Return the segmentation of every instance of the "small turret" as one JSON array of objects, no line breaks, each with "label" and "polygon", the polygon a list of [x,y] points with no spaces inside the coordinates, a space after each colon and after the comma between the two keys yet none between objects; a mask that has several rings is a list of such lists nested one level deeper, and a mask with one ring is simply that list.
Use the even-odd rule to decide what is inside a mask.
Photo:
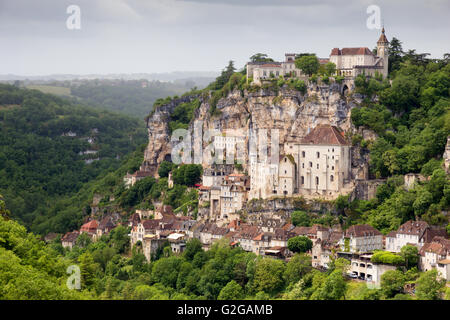
[{"label": "small turret", "polygon": [[388,75],[388,59],[389,57],[388,52],[388,48],[389,42],[386,37],[385,34],[385,30],[383,26],[382,30],[382,34],[381,34],[379,39],[377,42],[377,56],[383,59],[383,70],[381,73],[385,79]]}]

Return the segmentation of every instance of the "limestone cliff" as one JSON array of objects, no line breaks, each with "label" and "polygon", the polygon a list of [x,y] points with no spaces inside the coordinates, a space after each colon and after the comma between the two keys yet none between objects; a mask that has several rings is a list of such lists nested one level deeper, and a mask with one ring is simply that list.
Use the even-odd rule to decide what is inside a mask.
[{"label": "limestone cliff", "polygon": [[[308,86],[305,94],[284,87],[277,90],[271,89],[262,89],[247,91],[234,90],[225,97],[219,100],[216,106],[217,111],[213,116],[210,112],[209,97],[195,96],[188,96],[177,99],[166,105],[157,107],[147,120],[147,125],[149,137],[149,143],[145,153],[143,168],[156,174],[157,167],[171,151],[169,124],[170,114],[177,105],[199,97],[201,103],[200,107],[196,110],[194,120],[203,120],[203,131],[210,129],[216,129],[222,132],[238,129],[279,129],[279,136],[280,144],[290,140],[299,140],[318,124],[330,124],[338,126],[345,131],[352,131],[350,116],[350,110],[355,104],[341,94],[341,86],[335,83],[330,85],[320,85],[312,84]],[[194,121],[191,121],[190,130],[192,130]]]}]

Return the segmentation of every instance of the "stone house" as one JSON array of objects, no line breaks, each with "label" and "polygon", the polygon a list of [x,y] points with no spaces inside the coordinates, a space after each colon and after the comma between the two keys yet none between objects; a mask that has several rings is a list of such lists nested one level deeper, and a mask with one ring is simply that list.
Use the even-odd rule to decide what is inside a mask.
[{"label": "stone house", "polygon": [[351,179],[351,167],[350,144],[345,138],[343,134],[337,127],[328,125],[318,125],[302,139],[298,146],[299,151],[297,160],[299,181],[298,182],[298,188],[302,194],[333,195],[339,194],[345,186],[343,185]]},{"label": "stone house", "polygon": [[385,242],[385,246],[387,251],[396,252],[400,252],[402,247],[408,244],[415,245],[420,249],[424,244],[431,241],[436,236],[441,236],[446,237],[446,230],[442,228],[433,227],[429,226],[427,222],[423,221],[417,221],[411,220],[401,225],[397,231],[390,232],[386,237]]},{"label": "stone house", "polygon": [[94,237],[94,240],[96,240],[100,239],[102,235],[108,234],[110,231],[116,227],[115,223],[113,222],[111,217],[109,216],[105,216],[100,222],[96,231],[96,233]]},{"label": "stone house", "polygon": [[136,182],[141,180],[147,177],[152,176],[151,172],[139,170],[132,174],[127,173],[123,179],[126,189],[127,188],[133,187]]},{"label": "stone house", "polygon": [[[232,215],[233,214],[242,209],[243,205],[247,200],[247,189],[249,177],[243,174],[231,174],[226,176],[221,186],[220,195],[220,218],[223,220],[230,220]],[[215,208],[211,208],[212,211]]]},{"label": "stone house", "polygon": [[76,231],[68,232],[61,238],[61,243],[64,248],[67,248],[72,249],[75,244],[77,239],[80,234],[79,232],[75,230]]},{"label": "stone house", "polygon": [[275,79],[280,76],[287,77],[304,77],[302,71],[295,66],[295,60],[296,54],[292,53],[285,53],[285,61],[281,62],[273,62],[269,61],[265,62],[248,62],[246,67],[247,71],[247,79],[253,78],[253,83],[259,85],[265,80]]},{"label": "stone house", "polygon": [[133,247],[139,241],[143,241],[145,235],[157,235],[157,229],[159,225],[159,221],[157,220],[143,220],[136,225],[132,227],[130,235],[130,239],[131,247]]},{"label": "stone house", "polygon": [[92,238],[96,235],[98,226],[98,224],[97,220],[92,220],[82,225],[80,229],[80,234],[82,233],[86,233]]},{"label": "stone house", "polygon": [[437,236],[430,242],[425,243],[419,252],[420,256],[419,268],[423,271],[428,271],[432,269],[438,269],[440,276],[450,282],[450,240],[444,237]]},{"label": "stone house", "polygon": [[346,252],[357,253],[365,253],[383,249],[383,235],[377,230],[369,225],[366,224],[362,225],[355,225],[350,227],[344,232],[343,236],[339,242],[342,251]]},{"label": "stone house", "polygon": [[220,186],[227,175],[232,174],[234,170],[234,166],[229,164],[212,164],[210,168],[204,168],[202,179],[202,185],[206,187],[219,186]]},{"label": "stone house", "polygon": [[317,239],[314,243],[311,251],[312,261],[312,266],[316,268],[323,268],[328,269],[330,261],[331,261],[331,257],[335,255],[340,248],[339,243],[344,233],[337,231],[329,231],[327,235]]},{"label": "stone house", "polygon": [[156,236],[156,235],[152,234],[148,234],[143,237],[142,242],[142,247],[143,253],[149,263],[152,259],[153,255],[157,253],[158,250],[164,246],[167,241],[167,239],[161,239]]}]

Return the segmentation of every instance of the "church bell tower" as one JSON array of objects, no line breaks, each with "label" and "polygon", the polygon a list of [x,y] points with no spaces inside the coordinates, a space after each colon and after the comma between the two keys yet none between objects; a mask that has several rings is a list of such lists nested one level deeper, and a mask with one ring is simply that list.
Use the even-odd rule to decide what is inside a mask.
[{"label": "church bell tower", "polygon": [[388,74],[388,63],[389,57],[388,48],[389,42],[386,37],[385,34],[385,30],[383,26],[382,30],[382,34],[377,42],[377,56],[383,59],[383,68],[382,72],[383,78],[387,78]]}]

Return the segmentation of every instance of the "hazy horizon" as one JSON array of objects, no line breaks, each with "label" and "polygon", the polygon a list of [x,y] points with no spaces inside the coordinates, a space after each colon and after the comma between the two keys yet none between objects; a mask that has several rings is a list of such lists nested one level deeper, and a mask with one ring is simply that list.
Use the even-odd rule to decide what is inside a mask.
[{"label": "hazy horizon", "polygon": [[[116,0],[81,0],[77,1],[57,0],[44,0],[37,2],[21,0],[0,0],[0,34],[3,44],[0,56],[0,74],[13,74],[19,76],[40,76],[60,74],[87,75],[187,72],[217,72],[224,68],[229,60],[234,60],[237,68],[242,68],[251,55],[258,52],[266,53],[276,60],[283,60],[285,52],[314,52],[320,57],[328,57],[332,47],[374,47],[381,31],[365,26],[369,16],[366,9],[371,5],[379,6],[388,39],[395,37],[402,41],[404,50],[416,49],[418,53],[430,53],[432,58],[441,58],[444,53],[449,52],[450,1],[438,0],[426,3],[418,0],[379,1],[353,0],[342,2],[327,0],[215,0]],[[70,15],[65,10],[71,5],[77,5],[81,10],[81,30],[71,30],[67,28],[66,21]]]}]

